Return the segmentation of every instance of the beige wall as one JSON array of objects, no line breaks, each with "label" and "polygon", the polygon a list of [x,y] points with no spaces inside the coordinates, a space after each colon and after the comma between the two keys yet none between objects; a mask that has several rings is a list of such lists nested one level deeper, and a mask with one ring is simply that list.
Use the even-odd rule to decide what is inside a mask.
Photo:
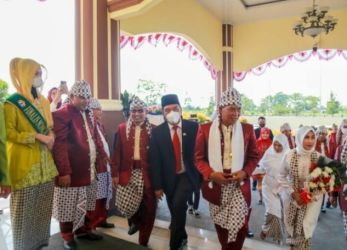
[{"label": "beige wall", "polygon": [[168,32],[177,34],[183,36],[195,46],[218,70],[222,69],[222,23],[208,12],[199,4],[194,0],[165,0],[158,3],[152,7],[135,16],[128,17],[125,15],[121,16],[114,14],[111,15],[112,18],[120,18],[121,30],[132,34],[136,34],[158,32]]},{"label": "beige wall", "polygon": [[[118,12],[111,13],[111,18],[120,19],[121,30],[132,34],[136,34],[158,32],[172,32],[183,36],[189,41],[193,43],[199,50],[215,67],[218,71],[222,69],[222,23],[194,0],[145,0],[140,4]],[[273,59],[300,51],[311,49],[316,42],[320,48],[338,48],[347,49],[347,35],[345,35],[347,28],[347,9],[341,10],[328,12],[328,14],[338,19],[338,23],[334,31],[326,35],[324,34],[314,39],[310,37],[303,37],[295,35],[292,29],[294,23],[299,20],[299,16],[290,18],[265,21],[236,25],[233,28],[233,67],[234,72],[244,71],[257,66]]]},{"label": "beige wall", "polygon": [[267,21],[245,24],[234,26],[234,45],[233,49],[234,55],[234,71],[237,72],[247,70],[254,67],[276,58],[304,50],[312,49],[313,45],[318,42],[320,48],[324,48],[347,49],[347,37],[346,33],[347,29],[347,9],[343,10],[337,11],[332,11],[327,13],[338,19],[338,23],[334,31],[333,31],[327,35],[324,34],[314,39],[310,37],[305,37],[297,36],[292,29],[294,23],[299,20],[299,17],[295,17],[286,19]]}]

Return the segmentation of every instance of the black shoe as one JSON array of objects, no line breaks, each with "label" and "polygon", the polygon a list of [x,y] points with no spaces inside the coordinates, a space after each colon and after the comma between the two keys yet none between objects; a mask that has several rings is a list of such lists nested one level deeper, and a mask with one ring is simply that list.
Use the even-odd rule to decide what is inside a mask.
[{"label": "black shoe", "polygon": [[185,238],[181,241],[180,248],[179,246],[178,250],[183,250],[184,248],[187,244],[188,243],[187,238]]},{"label": "black shoe", "polygon": [[115,225],[112,223],[105,222],[100,225],[96,227],[107,228],[115,228]]},{"label": "black shoe", "polygon": [[322,206],[321,211],[322,213],[326,213],[326,209],[323,207]]},{"label": "black shoe", "polygon": [[88,234],[78,235],[77,237],[78,239],[85,240],[94,241],[98,241],[103,239],[103,236],[90,232],[86,233]]},{"label": "black shoe", "polygon": [[247,235],[248,238],[253,238],[254,236],[253,232],[250,230],[248,230]]},{"label": "black shoe", "polygon": [[129,226],[128,234],[131,235],[135,234],[139,229],[137,225],[133,224],[131,224],[130,228]]},{"label": "black shoe", "polygon": [[64,241],[64,250],[76,250],[77,248],[77,242],[76,244],[75,240],[71,240],[73,241]]}]

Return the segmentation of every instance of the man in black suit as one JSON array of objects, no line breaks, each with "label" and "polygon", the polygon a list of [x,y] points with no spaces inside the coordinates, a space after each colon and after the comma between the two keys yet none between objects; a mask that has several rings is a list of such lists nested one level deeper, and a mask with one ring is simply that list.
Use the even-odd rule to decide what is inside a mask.
[{"label": "man in black suit", "polygon": [[150,155],[150,175],[152,183],[157,199],[161,199],[165,193],[171,216],[170,235],[170,249],[175,250],[182,249],[187,243],[187,234],[185,228],[187,207],[187,202],[194,189],[199,188],[201,178],[194,164],[194,154],[195,142],[198,129],[198,123],[181,119],[182,110],[177,95],[171,94],[162,97],[161,101],[163,114],[165,119],[164,123],[154,128],[151,136],[149,153]]}]

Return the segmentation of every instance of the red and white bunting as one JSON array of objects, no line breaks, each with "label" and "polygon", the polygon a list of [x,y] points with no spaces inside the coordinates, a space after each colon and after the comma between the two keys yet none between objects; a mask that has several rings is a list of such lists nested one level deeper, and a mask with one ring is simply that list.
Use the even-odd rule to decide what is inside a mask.
[{"label": "red and white bunting", "polygon": [[347,50],[339,49],[318,49],[317,51],[313,50],[302,51],[283,57],[278,58],[256,67],[251,69],[248,71],[234,72],[234,78],[236,81],[240,81],[244,80],[247,74],[251,72],[255,75],[259,76],[263,74],[266,70],[271,65],[279,68],[284,66],[290,61],[294,60],[300,62],[304,62],[308,60],[313,57],[318,57],[319,60],[330,60],[338,56],[343,58],[343,59],[347,60]]},{"label": "red and white bunting", "polygon": [[135,36],[121,35],[120,38],[120,47],[121,49],[130,44],[132,48],[137,49],[139,48],[146,42],[156,47],[160,42],[166,46],[176,43],[176,46],[179,51],[184,52],[186,49],[188,52],[188,57],[193,60],[200,60],[203,64],[208,71],[209,69],[212,79],[217,79],[217,71],[214,67],[195,47],[188,41],[183,38],[173,34],[165,33],[152,33],[150,34],[144,34]]}]

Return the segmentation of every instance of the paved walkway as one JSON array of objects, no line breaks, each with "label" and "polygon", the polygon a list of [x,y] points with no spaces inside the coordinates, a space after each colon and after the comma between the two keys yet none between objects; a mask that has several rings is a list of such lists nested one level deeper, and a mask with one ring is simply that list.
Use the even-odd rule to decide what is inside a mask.
[{"label": "paved walkway", "polygon": [[[312,250],[347,250],[347,242],[344,236],[342,218],[339,207],[334,209],[327,209],[327,213],[321,213],[319,219],[318,225],[313,236],[313,241]],[[259,236],[265,210],[264,205],[258,205],[259,196],[257,191],[252,191],[252,206],[253,208],[250,223],[250,229],[254,232],[256,240],[260,240]],[[204,229],[215,231],[213,223],[209,216],[208,203],[203,199],[201,199],[199,209],[201,216],[200,218],[195,218],[191,215],[187,215],[187,225]],[[159,203],[159,208],[157,212],[157,218],[164,220],[170,220],[170,215],[165,200]],[[267,241],[275,244],[271,240]]]}]

